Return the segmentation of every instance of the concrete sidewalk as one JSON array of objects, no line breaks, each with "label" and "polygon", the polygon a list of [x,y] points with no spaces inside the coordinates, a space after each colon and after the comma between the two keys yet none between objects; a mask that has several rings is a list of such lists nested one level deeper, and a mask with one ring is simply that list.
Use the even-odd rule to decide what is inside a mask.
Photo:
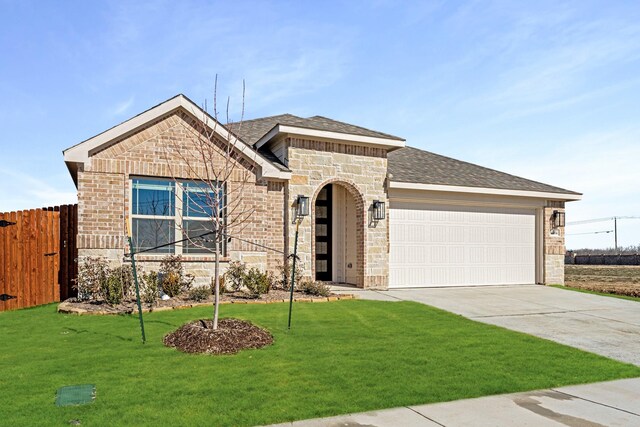
[{"label": "concrete sidewalk", "polygon": [[340,427],[350,427],[365,426],[369,427],[454,426],[569,426],[573,427],[620,426],[640,426],[640,378],[630,379],[503,395],[492,396],[442,403],[405,407],[325,418],[299,421],[291,423],[278,424],[279,427]]}]

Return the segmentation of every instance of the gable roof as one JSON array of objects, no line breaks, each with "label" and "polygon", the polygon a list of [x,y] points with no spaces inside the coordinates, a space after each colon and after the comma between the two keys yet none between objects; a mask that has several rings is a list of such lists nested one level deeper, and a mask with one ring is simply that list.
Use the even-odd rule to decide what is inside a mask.
[{"label": "gable roof", "polygon": [[321,116],[314,116],[306,118],[299,117],[291,114],[283,114],[250,120],[246,120],[237,125],[235,129],[241,138],[249,144],[256,144],[266,135],[278,125],[295,128],[329,132],[338,134],[351,135],[356,135],[361,137],[376,138],[401,142],[405,139],[396,136],[335,120]]},{"label": "gable roof", "polygon": [[508,194],[499,190],[507,190],[519,192],[552,193],[557,194],[559,198],[566,198],[571,201],[580,199],[581,194],[572,191],[516,176],[470,163],[411,147],[405,147],[388,153],[388,172],[391,176],[391,187],[442,190],[446,191],[446,185],[452,188],[493,189],[493,194]]},{"label": "gable roof", "polygon": [[[134,133],[150,122],[181,109],[196,117],[202,117],[203,113],[211,124],[216,123],[215,119],[183,94],[180,94],[149,109],[144,112],[101,133],[63,151],[64,159],[72,175],[77,169],[77,165],[86,162],[92,154],[107,146],[115,140]],[[253,161],[260,167],[262,176],[268,178],[289,179],[291,174],[277,166],[260,154],[255,149],[227,130],[223,125],[218,123],[215,127],[215,131],[223,140],[228,141],[239,151]]]},{"label": "gable roof", "polygon": [[[391,188],[398,188],[443,191],[453,191],[542,197],[566,200],[578,200],[582,197],[579,193],[509,174],[404,145],[404,139],[391,135],[319,116],[303,118],[289,114],[284,114],[246,121],[233,125],[233,134],[223,124],[217,124],[214,129],[223,139],[228,140],[240,151],[260,166],[262,177],[290,180],[291,172],[264,144],[277,135],[285,133],[339,139],[358,143],[383,145],[391,149],[388,153],[388,170]],[[196,117],[203,114],[214,124],[216,120],[184,95],[180,94],[118,125],[63,151],[65,161],[75,181],[78,165],[87,161],[92,154],[111,144],[114,140],[133,134],[150,122],[181,109]]]}]

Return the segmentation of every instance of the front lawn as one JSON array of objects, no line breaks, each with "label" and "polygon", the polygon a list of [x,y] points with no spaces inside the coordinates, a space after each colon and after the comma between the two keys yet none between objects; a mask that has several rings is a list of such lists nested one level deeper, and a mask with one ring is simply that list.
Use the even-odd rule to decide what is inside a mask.
[{"label": "front lawn", "polygon": [[[428,306],[409,302],[343,301],[323,304],[301,303],[294,305],[293,331],[286,332],[287,304],[222,306],[222,315],[248,319],[274,333],[275,344],[264,349],[244,351],[234,356],[187,355],[161,345],[162,336],[185,322],[210,315],[211,307],[146,314],[147,345],[141,345],[137,317],[87,317],[57,314],[54,305],[0,314],[0,391],[0,405],[3,425],[67,425],[73,419],[84,425],[254,425],[408,405],[639,376],[640,368],[522,334],[479,323]],[[61,386],[87,383],[96,384],[98,396],[93,404],[74,407],[55,407],[55,391]]]}]

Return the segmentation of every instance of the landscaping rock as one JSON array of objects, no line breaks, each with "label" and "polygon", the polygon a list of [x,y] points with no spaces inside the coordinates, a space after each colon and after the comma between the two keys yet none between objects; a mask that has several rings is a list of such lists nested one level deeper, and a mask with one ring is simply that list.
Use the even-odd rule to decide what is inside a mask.
[{"label": "landscaping rock", "polygon": [[[88,315],[104,315],[133,314],[137,313],[137,306],[135,300],[127,300],[118,305],[113,306],[101,301],[82,301],[72,298],[58,304],[58,312],[67,314]],[[226,293],[221,296],[220,304],[264,304],[289,302],[289,291],[275,289],[257,298],[248,296],[242,292],[232,293]],[[166,300],[159,300],[154,304],[142,304],[142,312],[158,312],[166,310],[204,306],[213,304],[213,295],[204,301],[197,302],[188,299],[184,296],[179,296]],[[353,295],[333,295],[328,297],[308,295],[295,290],[294,296],[295,302],[317,302],[334,301],[353,298]]]}]

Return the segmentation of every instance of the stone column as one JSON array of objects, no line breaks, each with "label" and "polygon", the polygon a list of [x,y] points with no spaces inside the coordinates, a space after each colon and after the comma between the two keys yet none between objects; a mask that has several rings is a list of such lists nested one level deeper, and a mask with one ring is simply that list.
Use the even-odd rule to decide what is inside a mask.
[{"label": "stone column", "polygon": [[543,283],[547,285],[555,284],[564,285],[564,266],[565,244],[565,227],[553,228],[553,215],[554,211],[565,212],[564,202],[548,201],[543,211],[543,227],[544,235],[543,242],[544,272]]}]

